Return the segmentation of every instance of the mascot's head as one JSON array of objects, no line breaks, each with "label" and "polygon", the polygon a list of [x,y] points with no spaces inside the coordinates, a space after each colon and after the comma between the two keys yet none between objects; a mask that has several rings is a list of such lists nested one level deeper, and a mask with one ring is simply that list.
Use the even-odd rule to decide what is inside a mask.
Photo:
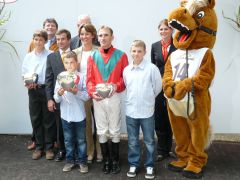
[{"label": "mascot's head", "polygon": [[213,48],[216,39],[217,25],[217,18],[214,9],[215,4],[215,0],[188,0],[185,4],[171,12],[168,19],[169,25],[177,30],[176,34],[175,34],[173,42],[176,48],[181,49],[197,49],[205,47],[209,48]]}]

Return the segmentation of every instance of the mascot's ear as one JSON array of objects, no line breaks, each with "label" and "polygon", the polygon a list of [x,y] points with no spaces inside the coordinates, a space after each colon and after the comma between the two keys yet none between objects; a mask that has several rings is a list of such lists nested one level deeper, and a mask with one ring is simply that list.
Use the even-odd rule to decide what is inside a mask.
[{"label": "mascot's ear", "polygon": [[209,6],[212,10],[214,8],[215,4],[215,0],[209,0]]}]

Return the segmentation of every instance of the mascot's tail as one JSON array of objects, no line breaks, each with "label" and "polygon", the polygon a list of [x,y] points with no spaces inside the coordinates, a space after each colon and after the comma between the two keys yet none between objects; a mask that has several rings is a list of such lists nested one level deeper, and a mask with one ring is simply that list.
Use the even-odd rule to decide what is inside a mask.
[{"label": "mascot's tail", "polygon": [[213,139],[214,139],[214,135],[213,130],[211,125],[210,123],[208,130],[205,142],[205,149],[208,149],[209,148],[211,144]]}]

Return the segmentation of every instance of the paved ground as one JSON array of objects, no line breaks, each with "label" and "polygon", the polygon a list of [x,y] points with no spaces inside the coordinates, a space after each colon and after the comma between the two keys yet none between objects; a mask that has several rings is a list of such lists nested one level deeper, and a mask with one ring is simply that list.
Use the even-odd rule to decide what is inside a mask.
[{"label": "paved ground", "polygon": [[[73,171],[63,174],[62,169],[64,162],[60,162],[48,161],[43,158],[39,160],[31,160],[31,153],[25,149],[30,136],[20,136],[0,135],[0,180],[76,180],[84,179],[91,180],[99,179],[103,180],[107,179],[122,180],[128,179],[126,173],[128,169],[127,158],[127,141],[123,140],[121,143],[120,153],[122,169],[120,174],[116,175],[104,175],[101,171],[102,165],[95,163],[90,166],[90,170],[88,174],[82,175],[76,167]],[[209,160],[206,169],[204,180],[240,180],[240,143],[228,142],[221,142],[215,141],[208,151],[209,155]],[[166,167],[170,159],[155,164],[157,174],[156,179],[163,180],[187,180],[180,175],[181,174],[168,171]],[[144,179],[144,169],[141,169],[141,171],[135,179],[138,180]]]}]

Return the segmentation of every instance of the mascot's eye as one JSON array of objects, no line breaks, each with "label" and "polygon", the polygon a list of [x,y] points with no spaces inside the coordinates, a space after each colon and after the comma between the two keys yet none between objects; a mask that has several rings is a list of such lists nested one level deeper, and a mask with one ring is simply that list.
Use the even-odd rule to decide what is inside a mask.
[{"label": "mascot's eye", "polygon": [[205,14],[204,15],[204,11],[200,11],[197,15],[198,20],[199,19],[203,18]]}]

